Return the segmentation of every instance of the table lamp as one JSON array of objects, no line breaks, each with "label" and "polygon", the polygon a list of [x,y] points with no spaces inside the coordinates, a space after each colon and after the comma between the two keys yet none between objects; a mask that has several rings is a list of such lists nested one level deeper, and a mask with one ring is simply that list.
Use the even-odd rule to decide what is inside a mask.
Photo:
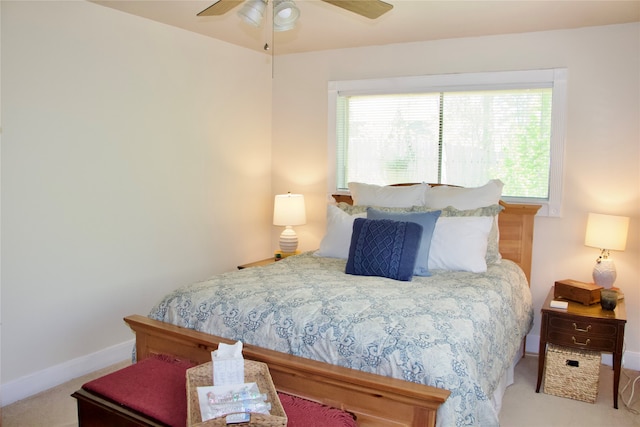
[{"label": "table lamp", "polygon": [[300,194],[293,194],[290,193],[282,195],[276,195],[274,205],[273,224],[277,226],[286,226],[280,236],[279,243],[280,250],[283,256],[295,254],[298,244],[298,238],[292,226],[298,225],[302,225],[306,223],[306,218],[304,196]]},{"label": "table lamp", "polygon": [[621,251],[625,250],[629,223],[629,217],[589,213],[588,218],[584,245],[601,249],[601,253],[597,260],[593,270],[593,279],[596,285],[609,289],[613,286],[617,276],[614,262],[610,255],[609,251],[614,250]]}]

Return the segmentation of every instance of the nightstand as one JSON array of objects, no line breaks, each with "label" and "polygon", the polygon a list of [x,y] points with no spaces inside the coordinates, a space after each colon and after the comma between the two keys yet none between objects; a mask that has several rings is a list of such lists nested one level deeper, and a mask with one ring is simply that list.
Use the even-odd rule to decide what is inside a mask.
[{"label": "nightstand", "polygon": [[547,344],[555,344],[560,346],[578,349],[613,353],[614,381],[613,385],[614,401],[614,408],[618,409],[618,392],[623,352],[624,331],[626,322],[626,312],[624,300],[619,300],[614,311],[607,311],[602,309],[599,303],[586,306],[580,303],[568,301],[568,309],[559,309],[550,307],[550,303],[553,299],[554,293],[552,287],[541,310],[542,316],[540,339],[538,373],[536,392],[539,392],[545,365]]},{"label": "nightstand", "polygon": [[276,262],[275,256],[270,258],[264,259],[262,260],[249,263],[237,266],[238,269],[241,270],[247,268],[254,267],[263,266]]}]

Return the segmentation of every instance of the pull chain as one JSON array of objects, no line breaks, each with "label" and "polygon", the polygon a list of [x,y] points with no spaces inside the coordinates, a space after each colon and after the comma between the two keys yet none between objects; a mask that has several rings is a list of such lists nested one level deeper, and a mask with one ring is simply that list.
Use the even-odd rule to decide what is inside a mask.
[{"label": "pull chain", "polygon": [[267,16],[267,24],[265,25],[270,25],[271,29],[271,41],[272,45],[269,44],[268,35],[267,35],[269,30],[265,27],[265,37],[267,40],[262,49],[266,52],[270,51],[271,55],[271,62],[272,80],[274,76],[274,51],[273,46],[275,34],[274,36],[273,20],[274,16],[273,1],[270,8],[269,5],[268,0],[267,1],[267,6],[266,10]]}]

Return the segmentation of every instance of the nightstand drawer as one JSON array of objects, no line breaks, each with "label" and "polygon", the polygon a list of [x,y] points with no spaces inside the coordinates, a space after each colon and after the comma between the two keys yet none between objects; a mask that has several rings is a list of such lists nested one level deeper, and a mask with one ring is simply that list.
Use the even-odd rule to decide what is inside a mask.
[{"label": "nightstand drawer", "polygon": [[573,333],[566,331],[555,329],[549,329],[547,336],[547,341],[562,346],[597,351],[614,352],[616,347],[616,339],[615,335],[610,337],[600,336],[591,334],[579,333]]},{"label": "nightstand drawer", "polygon": [[593,321],[587,318],[581,320],[569,319],[552,315],[549,318],[549,327],[550,331],[553,330],[575,334],[582,334],[604,336],[610,336],[615,338],[617,331],[616,325],[609,323],[604,323],[596,321]]}]

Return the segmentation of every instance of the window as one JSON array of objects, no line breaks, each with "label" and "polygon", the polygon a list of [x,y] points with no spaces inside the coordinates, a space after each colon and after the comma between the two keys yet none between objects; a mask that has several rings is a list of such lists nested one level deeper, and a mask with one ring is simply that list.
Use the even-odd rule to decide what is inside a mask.
[{"label": "window", "polygon": [[514,202],[543,204],[541,213],[554,216],[560,214],[564,118],[566,91],[566,69],[468,74],[341,82],[331,82],[329,86],[330,124],[330,167],[336,167],[330,175],[335,181],[331,182],[329,191],[346,191],[348,182],[355,181],[384,185],[402,182],[419,182],[442,183],[466,186],[479,186],[494,178],[499,178],[505,183],[503,199]]}]

